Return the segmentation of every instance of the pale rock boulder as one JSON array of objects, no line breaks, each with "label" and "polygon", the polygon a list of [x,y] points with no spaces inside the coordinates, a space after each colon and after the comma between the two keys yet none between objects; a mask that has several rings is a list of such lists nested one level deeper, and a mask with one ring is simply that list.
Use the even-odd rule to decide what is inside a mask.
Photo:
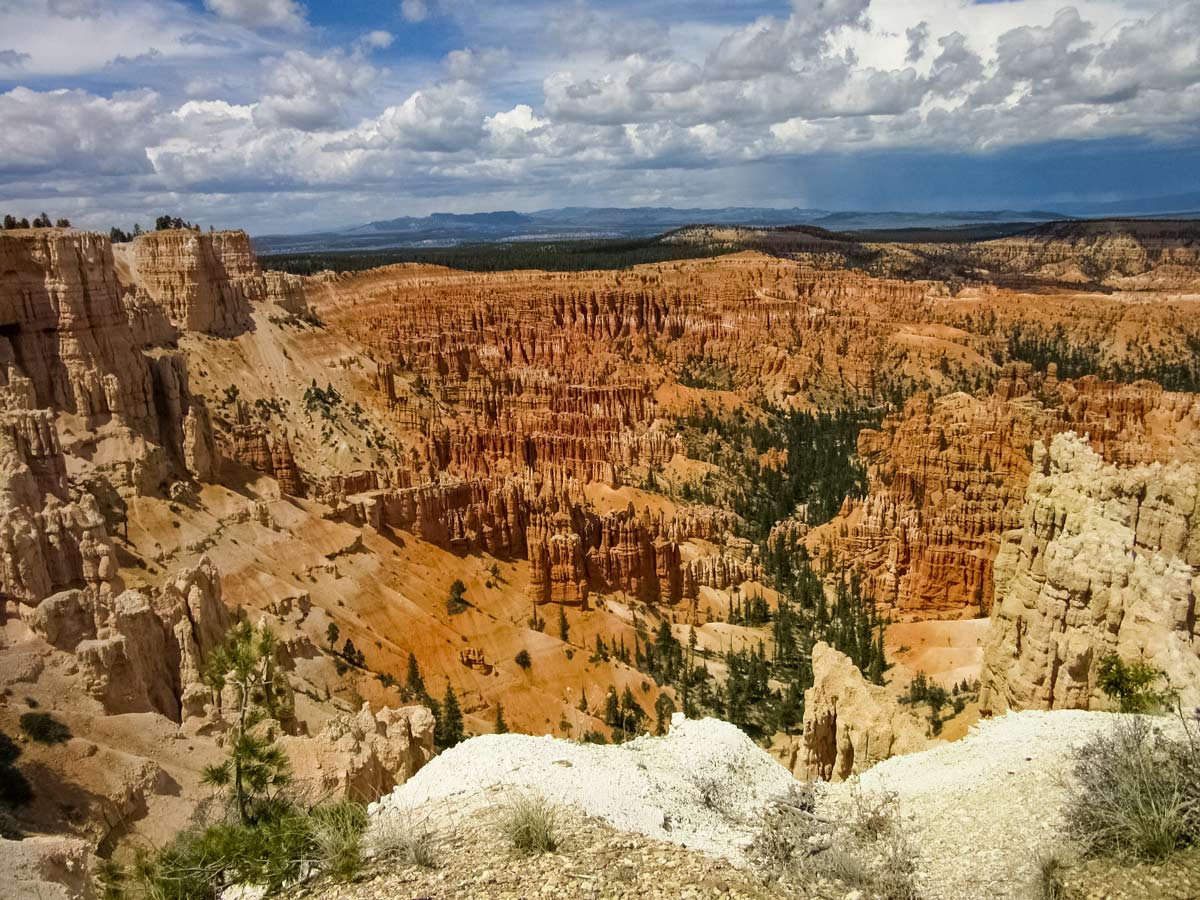
[{"label": "pale rock boulder", "polygon": [[91,877],[92,849],[88,841],[76,837],[38,835],[15,841],[0,839],[0,900],[28,900],[35,897],[41,900],[89,900],[95,896]]},{"label": "pale rock boulder", "polygon": [[1196,599],[1200,583],[1200,474],[1194,466],[1178,463],[1119,467],[1105,464],[1081,437],[1066,432],[1054,437],[1048,450],[1039,442],[1022,512],[1022,528],[1006,533],[996,563],[996,592],[989,640],[985,650],[981,704],[984,710],[1079,708],[1104,709],[1110,705],[1097,683],[1099,662],[1110,652],[1129,660],[1140,658],[1163,670],[1188,706],[1200,702],[1200,635],[1196,620]]},{"label": "pale rock boulder", "polygon": [[892,756],[920,751],[931,745],[925,727],[912,711],[898,703],[884,687],[869,683],[849,657],[824,642],[818,642],[811,653],[815,685],[805,691],[805,710],[802,742],[794,745],[783,761],[798,778],[840,782]]},{"label": "pale rock boulder", "polygon": [[178,722],[207,716],[213,698],[202,677],[207,660],[237,615],[224,605],[218,570],[206,556],[194,566],[183,569],[161,589],[153,592],[125,591],[108,603],[95,601],[91,594],[79,590],[62,592],[47,599],[24,618],[31,629],[56,648],[75,655],[84,689],[101,703],[108,714],[156,712]]},{"label": "pale rock boulder", "polygon": [[372,714],[369,704],[365,703],[358,713],[335,716],[326,723],[320,733],[310,738],[285,737],[283,741],[297,778],[316,797],[344,797],[365,802],[373,801],[409,779],[434,756],[434,717],[430,710],[423,706],[386,707]]}]

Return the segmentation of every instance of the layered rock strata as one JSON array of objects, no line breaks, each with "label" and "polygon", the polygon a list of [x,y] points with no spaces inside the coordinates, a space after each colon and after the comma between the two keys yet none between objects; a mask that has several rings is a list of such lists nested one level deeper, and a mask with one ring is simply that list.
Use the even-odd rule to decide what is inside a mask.
[{"label": "layered rock strata", "polygon": [[805,691],[805,708],[802,741],[784,749],[784,762],[797,777],[806,780],[842,781],[892,756],[920,751],[930,745],[925,726],[910,710],[896,702],[886,688],[869,683],[846,655],[819,641],[812,650],[814,685]]},{"label": "layered rock strata", "polygon": [[868,593],[896,618],[958,618],[988,613],[994,592],[993,565],[1003,533],[1018,526],[1030,471],[1033,445],[1071,428],[1084,435],[1104,459],[1126,464],[1196,457],[1200,432],[1200,404],[1195,395],[1167,392],[1147,381],[1123,386],[1091,378],[1063,381],[1033,373],[1026,367],[1009,367],[991,395],[982,398],[960,393],[936,398],[916,396],[899,413],[888,417],[879,430],[863,430],[858,449],[868,473],[869,491],[865,499],[848,504],[833,527],[828,528],[840,556],[861,568]]},{"label": "layered rock strata", "polygon": [[1142,658],[1165,673],[1187,707],[1200,702],[1200,628],[1197,624],[1197,595],[1200,588],[1200,469],[1180,462],[1123,467],[1110,465],[1075,434],[1056,435],[1048,449],[1038,443],[1018,529],[1006,533],[996,563],[996,596],[990,636],[985,650],[981,706],[993,712],[1026,708],[1106,708],[1111,704],[1097,685],[1099,662],[1111,652],[1127,660]]}]

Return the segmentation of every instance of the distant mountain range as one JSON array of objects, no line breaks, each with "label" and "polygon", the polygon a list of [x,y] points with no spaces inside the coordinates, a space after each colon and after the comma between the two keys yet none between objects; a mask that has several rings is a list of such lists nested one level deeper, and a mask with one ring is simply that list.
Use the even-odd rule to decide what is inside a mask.
[{"label": "distant mountain range", "polygon": [[1200,215],[1200,191],[1187,194],[1101,203],[1059,203],[1051,210],[976,210],[933,212],[904,212],[834,211],[821,209],[740,207],[678,209],[669,207],[600,208],[568,207],[531,212],[501,211],[465,214],[437,213],[421,217],[400,217],[330,231],[298,235],[267,235],[253,238],[259,254],[335,251],[365,251],[404,247],[435,247],[471,243],[537,240],[575,240],[647,237],[687,225],[704,224],[768,227],[791,225],[813,225],[833,231],[848,231],[947,228],[1002,222],[1042,223],[1064,219],[1112,216]]}]

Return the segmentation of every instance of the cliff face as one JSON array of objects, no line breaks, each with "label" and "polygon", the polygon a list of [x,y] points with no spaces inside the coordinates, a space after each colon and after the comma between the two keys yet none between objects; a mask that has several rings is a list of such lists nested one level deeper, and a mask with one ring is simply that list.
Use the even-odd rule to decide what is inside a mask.
[{"label": "cliff face", "polygon": [[81,417],[88,428],[96,428],[115,417],[152,439],[157,437],[152,380],[147,363],[138,350],[121,301],[122,293],[108,240],[97,235],[37,230],[14,237],[0,234],[0,354],[33,386],[29,406],[52,408]]},{"label": "cliff face", "polygon": [[[224,336],[234,336],[250,327],[250,302],[266,299],[267,285],[245,233],[240,231],[207,233],[176,230],[148,233],[131,243],[127,260],[132,269],[132,279],[174,326],[182,330]],[[284,280],[277,279],[272,282],[277,293],[287,293]]]},{"label": "cliff face", "polygon": [[1196,619],[1196,599],[1200,581],[1200,482],[1195,464],[1176,463],[1121,467],[1107,464],[1075,434],[1056,435],[1048,451],[1039,443],[1021,515],[1020,529],[1007,533],[996,561],[996,600],[985,658],[981,704],[995,712],[1024,708],[1103,708],[1107,702],[1096,685],[1098,662],[1111,651],[1127,659],[1143,657],[1166,672],[1187,706],[1200,702],[1200,633]]},{"label": "cliff face", "polygon": [[884,688],[867,682],[849,658],[824,642],[817,642],[812,651],[814,685],[805,691],[805,710],[802,738],[785,743],[775,750],[786,766],[801,780],[843,781],[892,756],[924,750],[930,744],[924,724],[906,707],[899,705]]},{"label": "cliff face", "polygon": [[1194,395],[1168,392],[1148,382],[1122,386],[1089,378],[1066,383],[1013,366],[988,398],[955,393],[935,399],[918,395],[900,413],[889,416],[879,430],[863,430],[858,449],[868,472],[869,492],[863,500],[850,505],[824,534],[830,534],[840,555],[861,568],[868,589],[896,618],[969,618],[989,612],[994,592],[993,564],[1004,532],[1019,526],[1034,445],[1070,428],[1084,435],[1105,460],[1128,464],[1194,456],[1200,431],[1200,408]]},{"label": "cliff face", "polygon": [[54,230],[38,230],[0,237],[0,460],[5,472],[0,488],[0,595],[32,608],[58,590],[80,589],[87,604],[105,606],[119,586],[115,556],[106,521],[122,503],[118,491],[140,493],[156,490],[174,478],[213,478],[218,461],[207,406],[188,391],[186,359],[178,349],[151,345],[172,335],[150,309],[135,301],[121,283],[110,243],[100,236]]},{"label": "cliff face", "polygon": [[762,575],[757,562],[725,554],[684,560],[681,545],[692,538],[707,540],[720,537],[729,523],[709,510],[684,510],[669,518],[628,508],[600,515],[587,506],[580,482],[554,475],[540,476],[530,472],[525,475],[491,479],[451,480],[405,488],[374,490],[347,497],[343,515],[379,529],[400,529],[438,546],[467,552],[485,552],[503,558],[528,558],[530,565],[529,599],[539,603],[556,602],[586,607],[591,590],[607,593],[621,592],[649,603],[672,604],[697,598],[700,585],[722,588]]}]

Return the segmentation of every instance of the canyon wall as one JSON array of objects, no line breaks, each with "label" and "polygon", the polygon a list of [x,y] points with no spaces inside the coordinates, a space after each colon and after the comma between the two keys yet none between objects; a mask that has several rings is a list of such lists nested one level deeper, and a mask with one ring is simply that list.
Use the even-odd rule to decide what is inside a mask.
[{"label": "canyon wall", "polygon": [[774,749],[785,765],[801,780],[842,781],[892,756],[920,751],[930,744],[925,724],[908,708],[897,703],[884,687],[867,682],[862,673],[847,656],[823,642],[817,642],[812,650],[813,686],[805,691],[805,707],[802,736],[797,740],[784,741]]},{"label": "canyon wall", "polygon": [[866,498],[849,503],[835,523],[822,530],[817,540],[831,540],[840,556],[861,568],[867,590],[896,619],[975,617],[989,613],[995,589],[993,567],[1003,533],[1019,526],[1034,444],[1065,430],[1077,430],[1104,459],[1125,465],[1178,458],[1196,458],[1200,433],[1200,404],[1195,395],[1169,392],[1150,382],[1121,385],[1090,378],[1064,382],[1019,365],[1007,367],[990,397],[958,393],[935,398],[923,395],[912,398],[902,411],[888,416],[880,429],[861,432],[858,449],[867,470],[869,486]]},{"label": "canyon wall", "polygon": [[1111,465],[1073,433],[1056,435],[1047,449],[1038,443],[1018,529],[1006,533],[996,563],[996,603],[984,661],[982,706],[994,712],[1025,708],[1107,708],[1109,703],[1097,686],[1098,665],[1107,653],[1115,653],[1127,660],[1142,658],[1165,672],[1187,707],[1200,703],[1200,629],[1197,624],[1197,597],[1200,589],[1200,472],[1194,463]]}]

